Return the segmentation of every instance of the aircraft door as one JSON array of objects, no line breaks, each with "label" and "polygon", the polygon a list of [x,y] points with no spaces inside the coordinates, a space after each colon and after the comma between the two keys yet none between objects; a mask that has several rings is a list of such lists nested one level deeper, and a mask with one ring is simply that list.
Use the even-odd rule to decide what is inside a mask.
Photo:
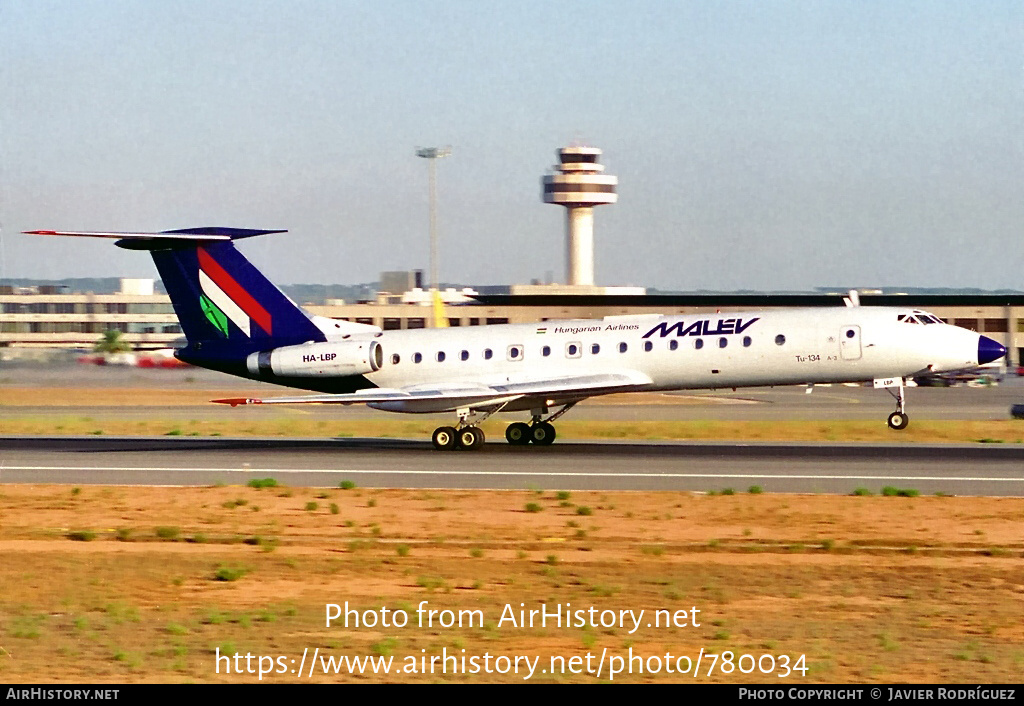
[{"label": "aircraft door", "polygon": [[843,360],[859,360],[862,356],[861,330],[860,326],[854,325],[850,325],[843,327],[840,333],[840,344],[841,356]]}]

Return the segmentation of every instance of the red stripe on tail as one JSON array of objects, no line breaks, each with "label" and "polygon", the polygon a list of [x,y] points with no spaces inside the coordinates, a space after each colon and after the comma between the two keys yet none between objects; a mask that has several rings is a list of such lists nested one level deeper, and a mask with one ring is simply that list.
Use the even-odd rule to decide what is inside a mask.
[{"label": "red stripe on tail", "polygon": [[200,267],[211,279],[220,288],[254,321],[269,335],[272,335],[271,315],[226,271],[222,268],[204,248],[197,248]]}]

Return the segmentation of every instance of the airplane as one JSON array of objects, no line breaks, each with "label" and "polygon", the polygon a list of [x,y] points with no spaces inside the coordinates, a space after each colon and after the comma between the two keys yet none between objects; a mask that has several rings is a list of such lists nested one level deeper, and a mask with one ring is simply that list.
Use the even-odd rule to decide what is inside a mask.
[{"label": "airplane", "polygon": [[183,362],[246,378],[320,393],[311,395],[213,400],[228,405],[303,404],[364,404],[375,409],[403,413],[455,412],[458,422],[435,429],[431,443],[439,450],[479,449],[486,440],[479,424],[495,413],[529,412],[530,424],[518,421],[506,427],[506,440],[513,445],[549,446],[557,437],[553,422],[586,398],[614,393],[864,382],[886,389],[897,402],[886,423],[895,431],[908,427],[904,390],[906,378],[978,367],[1004,356],[1007,349],[991,338],[945,323],[928,312],[899,307],[860,307],[854,291],[842,307],[706,314],[611,316],[602,319],[389,331],[373,326],[312,315],[295,304],[236,249],[234,240],[287,231],[205,227],[147,233],[30,231],[26,234],[108,238],[124,249],[150,251],[188,342],[174,353]]}]

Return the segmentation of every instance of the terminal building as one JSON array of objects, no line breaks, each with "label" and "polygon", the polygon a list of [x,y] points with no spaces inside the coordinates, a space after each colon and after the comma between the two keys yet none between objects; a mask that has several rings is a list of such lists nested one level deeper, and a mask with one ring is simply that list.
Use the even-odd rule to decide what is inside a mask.
[{"label": "terminal building", "polygon": [[168,296],[154,293],[154,281],[150,279],[121,279],[120,292],[103,294],[83,293],[65,293],[61,287],[49,285],[22,287],[0,285],[0,347],[53,347],[90,349],[107,330],[121,331],[126,341],[138,349],[152,349],[169,347],[183,335]]},{"label": "terminal building", "polygon": [[[668,315],[798,307],[842,306],[845,293],[773,294],[649,294],[641,287],[605,287],[594,285],[594,207],[616,203],[618,178],[607,174],[599,161],[601,149],[576,145],[557,150],[559,162],[541,181],[543,202],[566,207],[566,275],[564,283],[512,285],[502,294],[482,293],[472,289],[448,289],[440,292],[444,305],[443,323],[449,326],[469,326],[644,314]],[[106,294],[74,293],[49,285],[30,287],[0,286],[0,348],[29,347],[91,348],[107,330],[121,331],[125,341],[138,349],[167,348],[184,340],[168,296],[155,293],[153,280],[123,279],[119,292]],[[861,293],[861,305],[895,306],[927,310],[949,323],[983,333],[1007,347],[1007,365],[1018,366],[1024,358],[1024,294],[973,294],[953,295]],[[349,303],[338,300],[302,304],[313,314],[375,325],[385,330],[425,328],[437,325],[432,292],[423,288],[422,271],[381,273],[378,295],[372,300]]]}]

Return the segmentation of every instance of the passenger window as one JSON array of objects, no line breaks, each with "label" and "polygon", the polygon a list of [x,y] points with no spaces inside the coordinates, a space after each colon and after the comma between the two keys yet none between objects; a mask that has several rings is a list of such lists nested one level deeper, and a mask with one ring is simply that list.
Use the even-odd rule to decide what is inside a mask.
[{"label": "passenger window", "polygon": [[600,345],[595,343],[596,344],[592,344],[591,349],[591,353],[595,355],[599,353],[600,351]]},{"label": "passenger window", "polygon": [[581,353],[581,344],[574,342],[567,344],[565,349],[566,353],[566,357],[571,358],[576,358],[580,357]]},{"label": "passenger window", "polygon": [[438,353],[437,351],[436,358],[437,362],[444,362],[446,357],[445,353],[443,351],[439,351]]},{"label": "passenger window", "polygon": [[413,362],[417,364],[421,362],[422,360],[422,354],[418,352],[413,354]]},{"label": "passenger window", "polygon": [[699,338],[698,338],[693,341],[694,348],[698,350],[702,349],[704,344],[703,339]]},{"label": "passenger window", "polygon": [[627,352],[628,348],[627,344],[624,342],[620,342],[619,346],[618,348],[620,353],[624,353]]},{"label": "passenger window", "polygon": [[397,354],[392,354],[391,358],[391,362],[393,365],[397,365],[400,361],[400,355],[396,353]]},{"label": "passenger window", "polygon": [[489,360],[492,358],[493,354],[492,350],[488,348],[484,350],[483,355],[483,356],[485,360]]},{"label": "passenger window", "polygon": [[775,341],[776,345],[781,346],[785,344],[786,340],[785,336],[780,334],[775,337]]},{"label": "passenger window", "polygon": [[469,352],[466,350],[462,350],[464,351],[461,351],[460,357],[462,361],[467,361],[469,358]]},{"label": "passenger window", "polygon": [[507,349],[507,357],[509,361],[515,361],[522,360],[523,356],[523,349],[521,345],[510,345]]},{"label": "passenger window", "polygon": [[743,346],[746,347],[750,347],[752,343],[752,338],[749,336],[745,336],[743,339]]},{"label": "passenger window", "polygon": [[542,356],[547,357],[551,354],[551,350],[550,346],[543,346],[542,351]]},{"label": "passenger window", "polygon": [[669,343],[669,349],[673,351],[678,349],[678,342],[676,339],[672,339]]},{"label": "passenger window", "polygon": [[722,338],[719,338],[719,348],[726,348],[728,344],[728,339],[724,337],[720,337]]},{"label": "passenger window", "polygon": [[648,352],[652,351],[653,347],[653,342],[649,340],[644,342],[644,352]]}]

